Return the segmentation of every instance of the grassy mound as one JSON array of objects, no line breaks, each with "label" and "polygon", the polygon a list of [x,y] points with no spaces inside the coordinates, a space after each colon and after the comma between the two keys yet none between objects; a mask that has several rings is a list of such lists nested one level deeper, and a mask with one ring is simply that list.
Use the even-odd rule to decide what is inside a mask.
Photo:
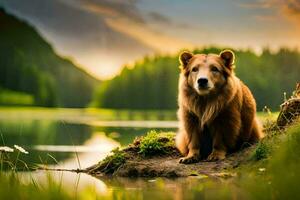
[{"label": "grassy mound", "polygon": [[138,139],[134,142],[137,143],[139,140],[139,154],[141,154],[144,156],[149,156],[165,154],[171,153],[174,149],[175,144],[174,140],[175,134],[172,132],[168,132],[158,133],[155,131],[150,131],[145,136]]},{"label": "grassy mound", "polygon": [[137,137],[132,144],[128,145],[126,148],[122,149],[117,148],[112,150],[111,154],[94,166],[87,169],[91,174],[95,173],[114,174],[122,165],[126,163],[127,160],[132,160],[130,159],[138,157],[142,159],[157,156],[161,156],[173,154],[177,155],[179,154],[175,146],[175,133],[171,132],[163,132],[159,133],[153,130],[149,132],[145,136]]}]

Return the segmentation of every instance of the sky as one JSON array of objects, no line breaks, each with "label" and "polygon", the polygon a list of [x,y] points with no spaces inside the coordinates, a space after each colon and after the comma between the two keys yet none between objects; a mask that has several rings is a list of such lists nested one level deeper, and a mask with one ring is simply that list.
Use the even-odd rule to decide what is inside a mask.
[{"label": "sky", "polygon": [[300,49],[300,0],[187,0],[63,0],[0,0],[0,6],[4,7],[7,11],[28,22],[37,29],[40,34],[52,45],[58,54],[68,58],[94,76],[100,79],[108,79],[118,74],[124,65],[131,64],[147,55],[176,53],[182,49],[191,49],[205,46],[214,45],[245,49],[250,48],[259,53],[263,47],[269,47],[274,50],[283,47],[296,48]]}]

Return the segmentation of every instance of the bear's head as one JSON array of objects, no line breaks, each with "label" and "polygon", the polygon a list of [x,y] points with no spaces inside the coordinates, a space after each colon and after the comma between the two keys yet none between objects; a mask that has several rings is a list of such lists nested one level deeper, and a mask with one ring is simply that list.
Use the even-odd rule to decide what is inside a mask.
[{"label": "bear's head", "polygon": [[232,76],[233,72],[235,56],[231,50],[223,50],[219,55],[215,54],[193,54],[189,52],[185,51],[180,54],[179,58],[181,65],[181,73],[183,73],[185,78],[187,79],[187,83],[189,87],[193,88],[195,92],[202,96],[206,95],[215,94],[225,85],[229,76]]}]

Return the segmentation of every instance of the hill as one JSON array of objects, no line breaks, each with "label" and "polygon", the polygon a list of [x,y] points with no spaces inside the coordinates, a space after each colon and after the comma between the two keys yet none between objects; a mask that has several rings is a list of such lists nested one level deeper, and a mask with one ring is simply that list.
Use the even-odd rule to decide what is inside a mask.
[{"label": "hill", "polygon": [[[62,58],[56,54],[51,45],[44,40],[34,28],[25,22],[9,14],[3,9],[0,8],[0,85],[1,91],[8,91],[21,92],[21,94],[30,95],[34,98],[33,105],[42,106],[79,107],[84,107],[90,102],[94,87],[99,81],[92,77],[84,71],[73,64],[70,60]],[[1,104],[10,104],[10,102],[1,102]]]}]

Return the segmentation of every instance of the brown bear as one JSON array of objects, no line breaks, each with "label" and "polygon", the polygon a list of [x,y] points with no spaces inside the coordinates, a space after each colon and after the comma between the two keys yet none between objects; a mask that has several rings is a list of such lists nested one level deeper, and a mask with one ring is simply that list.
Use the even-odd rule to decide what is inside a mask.
[{"label": "brown bear", "polygon": [[193,54],[189,52],[182,52],[179,58],[181,65],[181,71],[179,81],[179,92],[178,101],[179,105],[178,116],[180,124],[179,131],[176,138],[176,144],[178,149],[185,157],[181,158],[179,162],[187,164],[197,162],[206,154],[207,160],[212,161],[220,160],[225,158],[226,154],[234,151],[240,148],[245,144],[251,144],[260,140],[263,136],[261,128],[256,117],[256,103],[254,98],[248,87],[234,75],[234,66],[235,54],[230,50],[224,50],[219,55],[215,54]]}]

